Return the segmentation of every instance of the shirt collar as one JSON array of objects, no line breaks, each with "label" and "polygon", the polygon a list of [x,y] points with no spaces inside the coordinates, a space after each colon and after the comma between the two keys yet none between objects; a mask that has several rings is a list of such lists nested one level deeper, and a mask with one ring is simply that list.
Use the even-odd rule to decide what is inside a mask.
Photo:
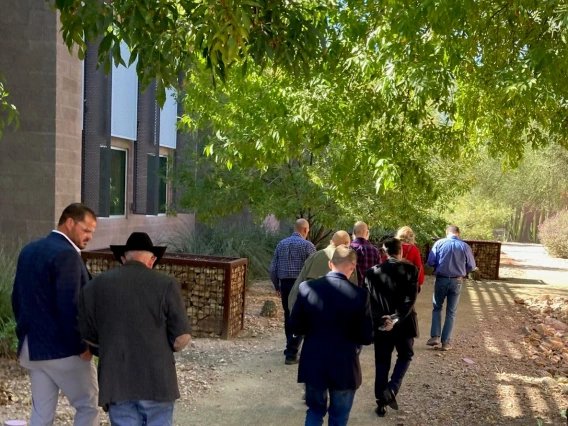
[{"label": "shirt collar", "polygon": [[336,271],[331,271],[326,274],[332,276],[333,276],[347,280],[347,279],[346,275],[340,272]]},{"label": "shirt collar", "polygon": [[292,236],[294,236],[304,239],[302,236],[302,235],[297,232],[293,232]]},{"label": "shirt collar", "polygon": [[70,240],[68,236],[61,232],[57,230],[54,230],[51,232],[59,234],[65,237],[77,252],[80,253],[81,251],[72,240]]}]

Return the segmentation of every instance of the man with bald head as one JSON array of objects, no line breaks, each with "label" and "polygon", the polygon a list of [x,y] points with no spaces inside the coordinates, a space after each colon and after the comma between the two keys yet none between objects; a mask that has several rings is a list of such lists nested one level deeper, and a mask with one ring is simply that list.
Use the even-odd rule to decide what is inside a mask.
[{"label": "man with bald head", "polygon": [[[330,270],[329,262],[332,258],[337,247],[342,245],[349,247],[351,239],[348,233],[344,230],[340,230],[335,233],[332,238],[328,247],[318,251],[309,256],[304,265],[290,293],[288,300],[289,311],[292,311],[293,306],[297,298],[299,287],[302,282],[317,279],[326,275]],[[354,285],[358,285],[356,270],[349,279]]]},{"label": "man with bald head", "polygon": [[291,236],[279,242],[275,250],[274,256],[270,268],[270,273],[272,282],[277,292],[281,297],[285,320],[285,331],[287,343],[284,353],[286,358],[285,363],[291,365],[298,363],[298,353],[299,347],[302,341],[302,336],[293,335],[289,329],[289,321],[290,311],[288,307],[288,298],[293,286],[303,267],[306,260],[312,253],[316,252],[315,246],[310,242],[306,240],[309,230],[309,224],[307,220],[303,219],[298,219],[294,225],[294,231]]},{"label": "man with bald head", "polygon": [[357,269],[358,286],[363,286],[365,274],[368,269],[380,263],[380,258],[381,258],[379,250],[368,241],[369,235],[369,230],[367,224],[359,220],[354,226],[353,234],[355,238],[354,239],[350,246],[357,254]]}]

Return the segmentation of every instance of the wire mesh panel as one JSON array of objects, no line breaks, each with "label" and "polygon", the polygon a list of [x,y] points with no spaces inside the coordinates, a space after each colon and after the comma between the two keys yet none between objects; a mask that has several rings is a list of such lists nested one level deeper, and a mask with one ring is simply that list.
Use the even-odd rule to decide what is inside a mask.
[{"label": "wire mesh panel", "polygon": [[[489,279],[499,279],[500,256],[501,252],[501,242],[492,241],[463,240],[472,248],[473,255],[481,277]],[[425,270],[426,273],[433,273],[433,270],[426,265],[428,255],[434,243],[430,244],[427,244],[420,248],[421,255]]]},{"label": "wire mesh panel", "polygon": [[483,278],[492,279],[499,279],[499,272],[501,248],[501,243],[492,241],[483,241],[465,240],[465,242],[469,244],[472,250],[476,264],[479,269],[480,274]]},{"label": "wire mesh panel", "polygon": [[244,318],[246,281],[246,264],[243,264],[234,268],[230,277],[230,297],[228,300],[229,309],[228,310],[228,321],[226,320],[228,326],[226,331],[228,334],[226,338],[234,337],[243,328],[238,326],[243,322]]},{"label": "wire mesh panel", "polygon": [[[157,266],[157,270],[175,278],[180,284],[188,317],[192,327],[192,335],[198,337],[221,337],[225,339],[235,337],[244,326],[244,315],[247,265],[247,259],[228,258],[209,256],[199,256],[188,254],[180,254],[166,253]],[[88,271],[94,276],[109,269],[120,266],[109,250],[82,252]]]},{"label": "wire mesh panel", "polygon": [[94,43],[88,42],[84,65],[84,90],[83,121],[82,150],[82,175],[81,186],[82,202],[92,208],[98,216],[108,217],[110,209],[110,161],[111,139],[111,108],[112,90],[111,75],[106,76],[102,67],[97,69],[98,42]]}]

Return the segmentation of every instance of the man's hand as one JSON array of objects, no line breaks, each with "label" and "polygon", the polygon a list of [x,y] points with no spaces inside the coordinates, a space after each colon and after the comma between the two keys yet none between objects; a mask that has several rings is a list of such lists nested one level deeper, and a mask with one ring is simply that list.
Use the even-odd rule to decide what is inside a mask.
[{"label": "man's hand", "polygon": [[185,348],[189,343],[191,339],[191,335],[189,334],[184,334],[177,337],[173,345],[174,352],[178,352]]},{"label": "man's hand", "polygon": [[278,297],[281,297],[281,291],[279,290],[277,290],[276,293]]},{"label": "man's hand", "polygon": [[87,348],[87,350],[79,355],[79,357],[83,360],[87,362],[90,362],[92,358],[92,354],[89,348]]},{"label": "man's hand", "polygon": [[394,324],[390,316],[388,315],[384,315],[386,316],[381,317],[385,319],[383,327],[384,327],[383,331],[389,331],[393,329],[394,325]]}]

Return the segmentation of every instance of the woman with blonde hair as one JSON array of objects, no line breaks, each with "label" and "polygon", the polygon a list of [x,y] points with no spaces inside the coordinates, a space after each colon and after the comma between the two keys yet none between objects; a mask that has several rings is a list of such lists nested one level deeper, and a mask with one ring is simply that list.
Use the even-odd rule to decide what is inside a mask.
[{"label": "woman with blonde hair", "polygon": [[405,259],[416,266],[419,270],[419,275],[418,282],[420,286],[422,286],[424,279],[424,270],[421,258],[419,249],[415,244],[415,235],[412,229],[408,226],[403,226],[397,231],[396,238],[402,242],[402,253],[403,259]]}]

